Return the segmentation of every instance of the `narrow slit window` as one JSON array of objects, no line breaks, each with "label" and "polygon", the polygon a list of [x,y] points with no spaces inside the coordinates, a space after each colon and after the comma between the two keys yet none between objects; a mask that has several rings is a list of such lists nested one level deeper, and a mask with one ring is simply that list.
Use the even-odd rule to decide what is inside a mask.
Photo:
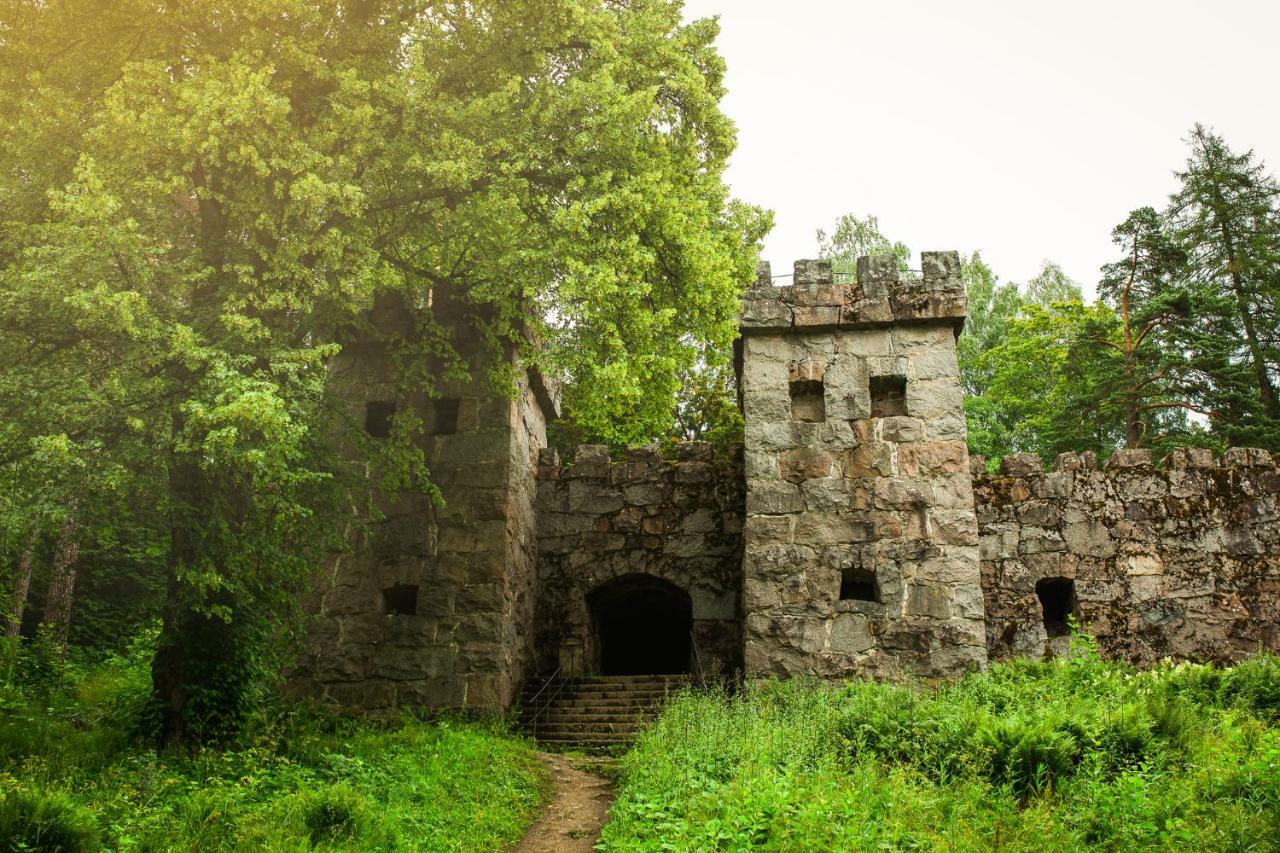
[{"label": "narrow slit window", "polygon": [[791,381],[790,388],[792,419],[796,421],[816,423],[825,422],[825,396],[824,385],[821,380],[800,379]]},{"label": "narrow slit window", "polygon": [[907,415],[906,400],[906,377],[897,375],[887,375],[883,376],[871,376],[870,381],[871,416],[879,418],[903,415]]},{"label": "narrow slit window", "polygon": [[1069,617],[1076,615],[1078,607],[1073,580],[1065,578],[1046,578],[1037,582],[1035,590],[1042,609],[1044,626],[1048,637],[1058,637],[1070,635]]},{"label": "narrow slit window", "polygon": [[386,438],[391,434],[392,421],[397,409],[396,403],[392,401],[368,401],[366,405],[365,430],[371,436],[377,438]]},{"label": "narrow slit window", "polygon": [[431,433],[435,435],[452,435],[458,431],[458,420],[460,404],[460,400],[456,398],[438,398],[433,401],[432,412],[432,426]]},{"label": "narrow slit window", "polygon": [[418,586],[410,584],[398,584],[382,590],[384,614],[416,616],[418,600]]},{"label": "narrow slit window", "polygon": [[839,599],[875,602],[879,602],[879,591],[875,573],[869,570],[860,568],[844,568],[842,573]]}]

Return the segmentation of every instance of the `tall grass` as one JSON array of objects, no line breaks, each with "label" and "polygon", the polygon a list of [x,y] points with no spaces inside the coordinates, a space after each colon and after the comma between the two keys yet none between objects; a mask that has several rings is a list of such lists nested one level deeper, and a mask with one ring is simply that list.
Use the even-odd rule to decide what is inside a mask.
[{"label": "tall grass", "polygon": [[502,724],[405,718],[383,723],[342,718],[303,706],[263,714],[252,735],[234,749],[184,754],[158,754],[138,738],[135,726],[148,690],[148,644],[143,643],[131,654],[91,667],[74,667],[0,688],[0,850],[228,851],[233,850],[502,850],[521,835],[537,807],[539,782],[531,743],[508,734]]},{"label": "tall grass", "polygon": [[687,693],[676,699],[622,760],[620,790],[602,841],[605,850],[752,850],[807,851],[880,849],[1037,850],[1168,848],[1211,850],[1280,850],[1280,681],[1280,661],[1265,656],[1228,670],[1180,663],[1145,671],[1100,661],[1087,647],[1071,659],[1045,663],[1013,662],[935,689],[857,682],[838,686],[800,680],[751,685],[738,692]]}]

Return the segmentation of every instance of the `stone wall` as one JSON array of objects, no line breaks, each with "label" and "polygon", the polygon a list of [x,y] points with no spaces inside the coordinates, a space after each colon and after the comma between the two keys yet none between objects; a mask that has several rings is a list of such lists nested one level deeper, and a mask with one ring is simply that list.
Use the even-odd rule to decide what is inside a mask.
[{"label": "stone wall", "polygon": [[1280,521],[1277,503],[1280,479],[1275,462],[1265,451],[1236,448],[1217,458],[1201,448],[1175,451],[1156,469],[1145,451],[1118,451],[1100,470],[1092,454],[1062,454],[1047,473],[1036,455],[1017,454],[1004,458],[1000,475],[987,475],[982,459],[974,461],[989,653],[993,657],[1061,653],[1069,642],[1060,612],[1063,607],[1088,626],[1106,656],[1146,664],[1167,657],[1227,662],[1264,649],[1280,652]]},{"label": "stone wall", "polygon": [[600,653],[589,600],[593,591],[618,578],[639,575],[662,579],[688,594],[692,601],[693,639],[702,668],[708,673],[733,671],[741,666],[739,604],[743,502],[740,455],[715,456],[710,445],[693,442],[676,446],[665,459],[656,446],[630,450],[622,461],[612,461],[603,446],[580,446],[571,465],[562,465],[555,451],[543,451],[538,470],[537,516],[539,557],[536,654],[538,671],[548,673],[561,665],[566,674],[597,673]]},{"label": "stone wall", "polygon": [[[426,426],[421,445],[443,504],[418,494],[384,495],[371,487],[362,497],[370,505],[353,507],[346,535],[349,550],[336,556],[316,583],[307,646],[291,679],[294,688],[338,704],[370,708],[404,705],[502,710],[512,704],[524,682],[532,652],[536,557],[534,460],[545,443],[544,409],[555,407],[535,375],[521,378],[515,399],[460,381],[442,383],[435,398],[398,391],[386,351],[371,338],[351,342],[330,367],[330,386],[347,405],[349,418],[370,430],[372,439],[385,428],[388,413],[410,406]],[[400,322],[396,312],[384,309],[383,323]]]},{"label": "stone wall", "polygon": [[800,261],[791,287],[772,287],[767,267],[743,302],[741,380],[745,422],[746,515],[743,602],[747,675],[815,673],[824,677],[946,675],[983,667],[986,658],[975,517],[955,342],[966,308],[956,253],[925,253],[923,276],[900,279],[895,258],[861,259],[857,284],[833,284],[829,262]]}]

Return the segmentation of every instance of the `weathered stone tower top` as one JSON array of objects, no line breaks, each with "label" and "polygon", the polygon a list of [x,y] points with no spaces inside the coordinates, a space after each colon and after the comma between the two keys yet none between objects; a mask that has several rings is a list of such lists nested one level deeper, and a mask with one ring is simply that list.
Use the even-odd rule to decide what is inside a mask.
[{"label": "weathered stone tower top", "polygon": [[741,324],[743,334],[864,328],[925,321],[951,321],[958,333],[966,315],[965,291],[960,273],[960,260],[957,252],[923,252],[921,274],[900,271],[896,257],[888,255],[859,258],[856,282],[836,283],[829,260],[796,260],[791,286],[774,287],[769,263],[761,262],[754,286],[745,294]]}]

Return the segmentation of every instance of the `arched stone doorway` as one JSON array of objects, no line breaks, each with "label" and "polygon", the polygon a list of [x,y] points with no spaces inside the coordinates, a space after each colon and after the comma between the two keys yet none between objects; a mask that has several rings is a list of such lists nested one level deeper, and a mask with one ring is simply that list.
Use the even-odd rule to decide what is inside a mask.
[{"label": "arched stone doorway", "polygon": [[640,574],[628,574],[606,582],[589,595],[596,663],[602,675],[665,674],[690,672],[692,614],[692,601],[688,593],[671,583],[656,577]]}]

